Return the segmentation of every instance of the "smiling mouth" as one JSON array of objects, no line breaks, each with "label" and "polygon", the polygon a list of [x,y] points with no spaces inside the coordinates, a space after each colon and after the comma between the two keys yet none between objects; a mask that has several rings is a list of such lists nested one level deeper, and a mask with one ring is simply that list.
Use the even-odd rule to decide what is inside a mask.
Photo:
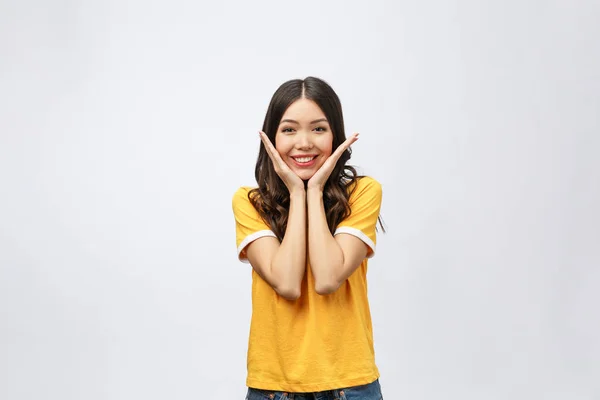
[{"label": "smiling mouth", "polygon": [[309,168],[313,167],[316,163],[318,156],[299,156],[297,157],[290,157],[293,161],[295,166],[301,168]]},{"label": "smiling mouth", "polygon": [[300,157],[292,157],[296,162],[301,163],[308,163],[312,161],[318,157],[316,156],[304,156]]}]

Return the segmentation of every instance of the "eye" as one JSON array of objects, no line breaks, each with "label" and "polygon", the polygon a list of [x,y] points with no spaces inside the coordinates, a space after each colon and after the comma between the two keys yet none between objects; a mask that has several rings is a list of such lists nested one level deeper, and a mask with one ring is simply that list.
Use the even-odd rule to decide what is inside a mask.
[{"label": "eye", "polygon": [[314,129],[318,132],[325,132],[327,129],[324,127],[318,127]]},{"label": "eye", "polygon": [[281,132],[285,133],[289,133],[293,132],[293,128],[289,127],[284,127],[286,128],[282,128]]}]

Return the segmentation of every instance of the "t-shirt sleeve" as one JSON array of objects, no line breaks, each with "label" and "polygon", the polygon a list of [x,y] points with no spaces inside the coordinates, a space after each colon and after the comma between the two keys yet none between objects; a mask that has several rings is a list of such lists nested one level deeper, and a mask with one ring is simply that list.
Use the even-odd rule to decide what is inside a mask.
[{"label": "t-shirt sleeve", "polygon": [[238,259],[243,262],[248,263],[246,252],[247,246],[252,242],[262,237],[268,236],[277,237],[266,223],[262,219],[248,198],[249,188],[241,187],[234,193],[232,201],[232,206],[235,219],[236,229],[236,242]]},{"label": "t-shirt sleeve", "polygon": [[375,253],[376,243],[376,226],[380,212],[382,197],[382,188],[380,183],[374,179],[369,177],[365,177],[358,180],[356,188],[350,197],[349,202],[351,210],[351,215],[346,218],[339,224],[334,233],[334,236],[341,233],[351,234],[362,240],[368,247],[367,258],[373,257]]}]

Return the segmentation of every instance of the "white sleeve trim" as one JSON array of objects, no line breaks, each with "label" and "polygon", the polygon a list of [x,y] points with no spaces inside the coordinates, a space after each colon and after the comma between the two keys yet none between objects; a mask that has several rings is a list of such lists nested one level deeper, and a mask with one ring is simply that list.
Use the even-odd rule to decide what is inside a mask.
[{"label": "white sleeve trim", "polygon": [[242,253],[246,246],[247,246],[252,242],[260,238],[265,237],[277,237],[271,230],[261,230],[247,236],[240,244],[237,249],[238,255],[239,260],[245,263],[250,263],[247,259]]},{"label": "white sleeve trim", "polygon": [[350,227],[345,226],[335,229],[334,236],[341,233],[344,233],[352,235],[362,240],[372,251],[366,258],[371,258],[375,255],[376,246],[374,242],[365,234],[361,230]]}]

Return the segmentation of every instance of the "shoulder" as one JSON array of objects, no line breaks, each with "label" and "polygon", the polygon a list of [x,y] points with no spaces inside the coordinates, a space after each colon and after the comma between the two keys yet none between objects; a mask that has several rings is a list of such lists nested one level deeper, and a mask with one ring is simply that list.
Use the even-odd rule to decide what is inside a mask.
[{"label": "shoulder", "polygon": [[235,204],[239,202],[249,202],[248,196],[250,192],[254,188],[250,186],[240,186],[239,188],[234,191],[232,198],[233,203]]},{"label": "shoulder", "polygon": [[250,201],[249,194],[254,188],[250,186],[242,186],[234,191],[232,198],[232,206],[235,212],[237,210],[242,210],[245,212],[249,212],[254,211],[254,207]]},{"label": "shoulder", "polygon": [[369,196],[381,196],[382,192],[382,186],[380,182],[374,178],[369,176],[363,176],[357,178],[355,182],[353,183],[349,189],[351,194],[350,197],[350,201],[354,200],[359,197]]}]

